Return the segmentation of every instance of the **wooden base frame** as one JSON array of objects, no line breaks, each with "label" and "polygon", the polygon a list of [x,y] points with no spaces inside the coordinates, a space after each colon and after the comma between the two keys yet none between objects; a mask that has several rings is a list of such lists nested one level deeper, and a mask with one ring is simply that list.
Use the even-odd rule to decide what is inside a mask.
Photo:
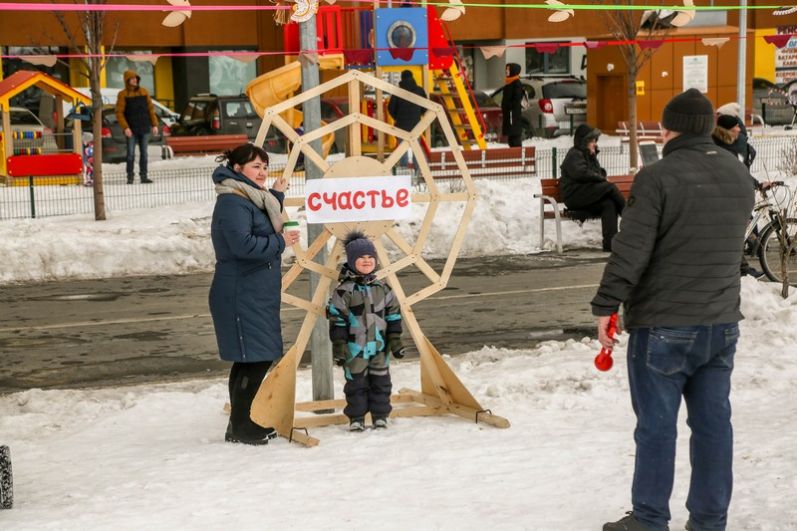
[{"label": "wooden base frame", "polygon": [[[295,245],[296,262],[282,279],[282,301],[307,311],[295,342],[276,366],[272,369],[256,394],[250,413],[252,420],[262,426],[274,427],[280,435],[306,446],[318,445],[319,440],[309,434],[309,428],[345,423],[349,421],[339,410],[345,406],[344,399],[296,403],[296,371],[317,319],[324,318],[331,285],[338,277],[337,265],[343,252],[342,240],[350,230],[357,229],[368,235],[374,242],[380,267],[376,275],[391,286],[401,306],[403,323],[411,335],[420,356],[420,391],[404,389],[391,397],[394,417],[452,415],[502,428],[509,428],[509,422],[482,407],[465,387],[422,331],[411,306],[446,287],[475,204],[476,191],[455,136],[441,106],[362,72],[352,71],[272,107],[266,112],[256,142],[262,144],[272,124],[282,131],[293,144],[284,173],[290,176],[301,152],[320,167],[326,178],[391,175],[393,167],[407,150],[412,150],[428,191],[413,194],[413,202],[430,204],[413,245],[406,241],[393,227],[393,221],[326,224],[323,231],[305,250]],[[350,102],[359,102],[362,83],[417,104],[425,110],[420,122],[412,131],[404,131],[374,118],[355,112],[301,136],[286,125],[279,115],[287,109],[347,83]],[[440,191],[434,181],[419,142],[419,138],[434,120],[437,120],[454,154],[466,191],[445,193]],[[463,202],[465,207],[445,265],[439,274],[426,262],[422,254],[438,205],[443,201]],[[349,128],[350,150],[347,158],[331,166],[310,146],[313,140],[342,127]],[[396,149],[383,161],[363,157],[358,139],[360,126],[368,126],[401,140]],[[304,269],[321,276],[311,301],[286,292]],[[413,294],[406,294],[397,275],[397,271],[415,265],[431,283]],[[392,264],[382,241],[384,236],[406,255]],[[335,242],[325,264],[315,263],[314,258],[334,236]],[[304,197],[285,201],[287,205],[299,206],[304,204]],[[317,414],[332,409],[335,413]]]}]

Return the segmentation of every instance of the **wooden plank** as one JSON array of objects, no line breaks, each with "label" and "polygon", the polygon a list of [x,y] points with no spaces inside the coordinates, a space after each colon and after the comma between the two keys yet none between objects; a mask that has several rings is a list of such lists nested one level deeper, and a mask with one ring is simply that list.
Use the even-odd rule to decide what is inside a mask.
[{"label": "wooden plank", "polygon": [[[362,146],[361,142],[362,138],[361,132],[359,124],[348,127],[348,137],[347,156],[360,156],[362,153]],[[349,112],[355,112],[359,109],[360,101],[360,83],[356,80],[352,80],[348,82],[348,92]]]},{"label": "wooden plank", "polygon": [[310,301],[288,293],[282,293],[281,298],[282,302],[304,310],[307,312],[313,313],[321,317],[325,317],[325,309],[314,305]]},{"label": "wooden plank", "polygon": [[320,441],[316,438],[313,437],[306,434],[302,431],[298,429],[294,429],[292,433],[287,437],[291,442],[295,442],[301,444],[306,447],[314,447],[318,445]]},{"label": "wooden plank", "polygon": [[[333,425],[344,425],[349,423],[350,419],[345,415],[341,413],[336,413],[332,414],[328,414],[308,416],[300,416],[295,418],[295,428],[312,428],[323,427]],[[444,415],[449,413],[444,406],[417,405],[415,406],[404,406],[393,409],[390,415],[391,418],[406,418],[420,416],[437,416]],[[371,423],[371,416],[370,413],[366,416],[366,423]]]},{"label": "wooden plank", "polygon": [[407,255],[414,255],[417,259],[415,264],[422,273],[424,273],[431,282],[435,283],[439,282],[440,278],[436,271],[420,256],[413,249],[396,230],[392,228],[386,232],[386,236],[392,241]]},{"label": "wooden plank", "polygon": [[475,422],[489,424],[495,427],[505,429],[511,427],[510,423],[506,418],[495,415],[486,410],[464,406],[456,403],[449,405],[443,404],[434,396],[407,389],[403,389],[398,393],[403,394],[408,394],[414,397],[416,401],[426,404],[432,407],[440,407],[451,413]]},{"label": "wooden plank", "polygon": [[[343,409],[346,404],[346,399],[333,399],[331,400],[319,400],[307,402],[300,402],[296,404],[296,411],[306,412],[321,411],[331,409]],[[391,397],[391,404],[395,406],[413,402],[414,398],[412,396],[404,394],[393,394]]]}]

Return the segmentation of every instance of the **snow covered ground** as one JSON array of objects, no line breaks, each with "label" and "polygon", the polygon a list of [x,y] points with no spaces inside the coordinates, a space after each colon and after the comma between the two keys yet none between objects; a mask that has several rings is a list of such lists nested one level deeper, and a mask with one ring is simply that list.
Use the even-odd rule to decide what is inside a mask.
[{"label": "snow covered ground", "polygon": [[[72,216],[11,220],[0,223],[0,253],[3,257],[3,266],[0,270],[0,283],[76,278],[100,278],[130,275],[167,275],[211,270],[215,261],[209,235],[213,201],[178,206],[111,212],[106,222],[96,222],[89,216]],[[527,179],[508,181],[480,181],[478,199],[463,246],[461,256],[539,252],[539,205],[531,196],[539,187],[539,181]],[[425,253],[427,257],[447,257],[462,211],[462,204],[440,205]],[[564,240],[569,246],[600,246],[600,221],[587,221],[583,229],[571,222],[563,222]],[[414,217],[399,224],[399,231],[412,243],[426,209],[426,204],[416,204]],[[545,234],[549,239],[555,235],[553,221],[548,221]],[[289,215],[301,220],[305,215],[293,209]],[[545,247],[552,248],[554,243],[550,240]],[[289,251],[284,259],[291,260]]]},{"label": "snow covered ground", "polygon": [[[508,350],[489,347],[448,361],[481,404],[513,422],[508,431],[451,418],[397,419],[388,431],[352,434],[337,426],[311,430],[322,444],[310,450],[279,440],[264,448],[224,444],[226,380],[212,380],[118,388],[57,391],[32,390],[0,396],[0,443],[11,447],[16,489],[15,509],[0,512],[0,529],[341,529],[467,529],[592,530],[628,511],[633,463],[633,417],[628,396],[623,336],[613,371],[598,374],[591,362],[598,349],[596,340],[548,342],[534,349]],[[742,298],[743,320],[732,396],[736,437],[735,484],[729,530],[797,530],[797,451],[794,446],[797,417],[797,295],[782,301],[777,286],[744,278]],[[212,202],[114,213],[100,224],[84,216],[0,222],[0,284],[57,279],[180,273],[212,270],[213,260],[209,228]],[[461,255],[481,255],[538,252],[538,204],[531,199],[534,181],[479,182],[480,194]],[[687,517],[684,506],[688,481],[688,429],[682,419],[671,529],[682,529]],[[439,213],[424,256],[445,256],[462,207],[446,205]],[[600,238],[599,222],[588,222],[583,228],[564,222],[564,241],[570,246],[598,246]],[[410,360],[393,366],[394,386],[418,388],[418,363]],[[310,373],[299,372],[298,399],[310,399]],[[419,205],[415,216],[398,227],[409,238],[425,210]],[[343,396],[338,378],[336,396]]]},{"label": "snow covered ground", "polygon": [[[511,420],[512,428],[502,430],[450,417],[397,419],[388,430],[353,434],[338,426],[311,430],[322,444],[310,450],[280,439],[263,448],[224,444],[226,381],[217,380],[96,390],[43,391],[37,389],[0,397],[0,441],[11,448],[16,488],[14,509],[0,512],[0,529],[93,529],[463,529],[594,530],[628,510],[634,455],[632,433],[634,421],[628,396],[623,339],[613,371],[599,374],[591,364],[599,345],[593,340],[545,343],[531,350],[484,349],[448,361],[482,405]],[[743,285],[743,320],[732,395],[736,441],[735,482],[729,530],[797,530],[797,451],[793,445],[797,420],[797,295],[783,302],[775,286],[745,278]],[[688,429],[681,418],[676,482],[672,500],[672,530],[683,529],[687,516],[684,506],[688,485]],[[418,362],[394,364],[394,386],[418,388]],[[310,372],[299,372],[298,399],[310,399]]]}]

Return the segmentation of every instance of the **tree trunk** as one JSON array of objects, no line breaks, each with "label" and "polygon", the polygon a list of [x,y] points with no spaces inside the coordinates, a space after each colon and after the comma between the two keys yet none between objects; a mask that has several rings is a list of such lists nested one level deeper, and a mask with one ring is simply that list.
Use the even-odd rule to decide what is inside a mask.
[{"label": "tree trunk", "polygon": [[100,34],[97,27],[102,24],[101,13],[90,13],[93,29],[92,34],[94,42],[89,43],[89,49],[92,54],[88,61],[91,93],[92,97],[93,134],[94,150],[94,166],[93,183],[95,220],[106,220],[104,197],[102,163],[102,109],[103,105],[101,93],[101,84],[100,79],[103,59],[98,55],[101,49],[102,44],[97,38]]},{"label": "tree trunk", "polygon": [[638,169],[638,148],[637,135],[638,131],[636,82],[637,76],[637,72],[633,69],[629,69],[627,77],[627,84],[629,123],[629,165],[631,173],[635,173]]}]

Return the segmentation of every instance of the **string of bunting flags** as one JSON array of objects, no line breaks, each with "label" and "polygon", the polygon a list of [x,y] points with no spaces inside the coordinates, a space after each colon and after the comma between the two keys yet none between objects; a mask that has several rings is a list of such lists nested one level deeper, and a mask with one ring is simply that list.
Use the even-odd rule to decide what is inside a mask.
[{"label": "string of bunting flags", "polygon": [[[0,11],[47,11],[168,12],[161,24],[167,27],[177,27],[191,17],[193,11],[274,11],[276,23],[285,24],[288,18],[300,22],[308,20],[317,10],[319,0],[272,0],[275,5],[191,5],[189,0],[167,0],[169,5],[135,4],[68,4],[20,2],[16,3],[0,2]],[[615,40],[586,40],[567,42],[542,42],[500,46],[462,46],[462,48],[478,48],[486,59],[503,56],[507,48],[534,48],[541,53],[553,54],[561,47],[584,46],[591,49],[609,45],[636,45],[643,49],[655,50],[666,43],[700,41],[706,46],[722,47],[731,37],[671,37],[660,39]],[[545,9],[554,11],[548,18],[549,22],[563,22],[574,16],[576,10],[592,11],[627,10],[650,11],[650,5],[626,5],[566,4],[559,0],[544,0],[544,4],[500,4],[466,3],[461,0],[451,0],[447,2],[425,2],[427,4],[446,8],[441,18],[451,21],[465,13],[466,7]],[[251,62],[261,56],[278,55],[298,55],[299,51],[262,51],[252,52],[208,51],[141,54],[108,53],[104,54],[0,55],[0,57],[18,59],[37,65],[53,66],[59,58],[88,58],[93,56],[124,57],[132,61],[144,61],[155,64],[160,57],[228,57],[244,62]],[[760,5],[746,6],[723,5],[719,6],[695,6],[692,0],[682,0],[683,6],[658,6],[673,13],[672,24],[677,27],[688,24],[698,11],[708,11],[746,9],[767,9],[778,15],[797,13],[797,5],[789,6]],[[376,48],[340,50],[354,63],[364,64],[372,61]],[[796,34],[777,34],[761,36],[768,43],[780,48],[785,47]],[[300,54],[302,61],[317,62],[317,52],[305,51]],[[366,3],[370,6],[352,9],[372,9],[372,0],[348,0],[355,3]],[[409,0],[403,4],[423,5],[418,1]],[[446,55],[448,51],[433,49],[436,53]],[[282,5],[280,1],[290,1],[294,5]],[[333,5],[337,0],[324,0]],[[734,36],[738,39],[747,37]]]},{"label": "string of bunting flags", "polygon": [[[352,58],[358,58],[354,62],[362,64],[377,51],[389,51],[393,49],[369,48],[354,48],[337,51],[325,50],[320,52],[292,50],[284,51],[217,51],[195,52],[171,52],[140,54],[118,53],[118,52],[103,54],[76,53],[27,55],[19,54],[1,54],[2,59],[19,59],[33,64],[51,67],[60,59],[100,57],[123,57],[133,61],[156,63],[160,57],[227,57],[243,62],[251,62],[262,56],[282,56],[301,55],[302,61],[317,62],[318,53],[341,53]],[[507,48],[534,48],[541,53],[550,54],[554,53],[561,47],[583,46],[589,49],[594,49],[606,46],[637,45],[642,49],[656,49],[666,43],[700,42],[706,46],[715,46],[719,48],[732,39],[746,38],[735,35],[731,37],[674,37],[661,39],[615,40],[587,40],[564,42],[543,42],[516,44],[501,46],[489,46],[459,45],[465,49],[479,49],[486,59],[503,56]],[[797,33],[761,36],[764,41],[779,48],[786,46],[792,37],[797,37]],[[415,47],[414,49],[428,49],[439,55],[452,54],[453,50],[447,48]]]},{"label": "string of bunting flags", "polygon": [[[655,7],[680,11],[724,11],[747,10],[769,10],[778,15],[797,13],[797,5],[713,5],[699,6],[691,5],[691,1],[685,2],[683,6],[660,6],[625,4],[564,4],[557,0],[548,0],[544,3],[523,3],[503,4],[451,1],[444,2],[412,0],[406,0],[404,4],[420,6],[426,5],[447,8],[475,7],[510,9],[528,9],[557,10],[565,9],[575,11],[645,11]],[[0,2],[0,11],[77,11],[81,12],[92,11],[131,11],[135,12],[152,11],[269,11],[292,10],[292,6],[278,4],[272,5],[190,5],[186,0],[181,0],[168,5],[138,4],[88,4],[21,2]],[[350,2],[373,4],[373,0],[346,0]]]}]

